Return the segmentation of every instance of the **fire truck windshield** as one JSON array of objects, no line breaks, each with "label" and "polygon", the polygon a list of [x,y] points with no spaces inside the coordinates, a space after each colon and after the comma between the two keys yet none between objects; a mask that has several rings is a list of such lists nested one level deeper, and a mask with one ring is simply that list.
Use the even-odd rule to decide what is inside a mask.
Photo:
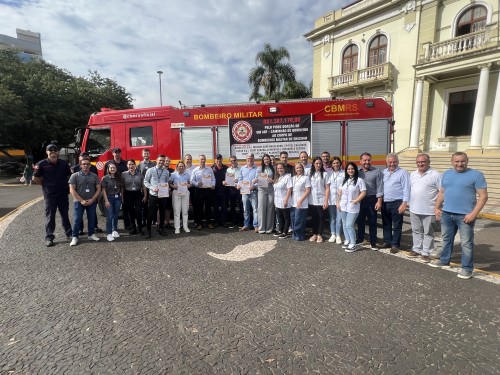
[{"label": "fire truck windshield", "polygon": [[101,128],[99,129],[90,129],[84,151],[88,152],[91,156],[95,156],[99,155],[103,153],[110,148],[111,143],[110,140],[111,136],[109,128]]}]

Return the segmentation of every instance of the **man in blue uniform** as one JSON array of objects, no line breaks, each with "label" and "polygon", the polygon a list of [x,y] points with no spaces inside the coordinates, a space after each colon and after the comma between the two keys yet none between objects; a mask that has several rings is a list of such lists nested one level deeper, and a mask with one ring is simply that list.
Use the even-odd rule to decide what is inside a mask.
[{"label": "man in blue uniform", "polygon": [[70,239],[72,230],[68,215],[69,205],[69,201],[68,196],[69,192],[68,179],[71,173],[69,164],[65,161],[59,159],[59,150],[57,146],[53,144],[49,144],[46,148],[48,158],[41,161],[36,164],[33,179],[34,183],[42,186],[45,204],[45,215],[46,219],[45,228],[46,232],[45,243],[48,248],[54,245],[55,218],[57,209],[61,216],[62,224],[67,238]]}]

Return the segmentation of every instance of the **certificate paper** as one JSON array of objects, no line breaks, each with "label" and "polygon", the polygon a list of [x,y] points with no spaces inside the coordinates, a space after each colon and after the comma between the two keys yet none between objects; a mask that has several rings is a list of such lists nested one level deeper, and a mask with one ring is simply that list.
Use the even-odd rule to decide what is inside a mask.
[{"label": "certificate paper", "polygon": [[167,183],[163,183],[158,185],[158,198],[162,198],[169,197],[169,187]]},{"label": "certificate paper", "polygon": [[210,188],[212,186],[212,182],[211,175],[209,174],[206,174],[202,175],[202,188]]},{"label": "certificate paper", "polygon": [[181,182],[178,184],[177,191],[179,195],[186,195],[188,191],[187,184],[187,182]]},{"label": "certificate paper", "polygon": [[234,173],[227,173],[225,177],[226,186],[235,186],[235,178]]},{"label": "certificate paper", "polygon": [[243,194],[250,194],[250,181],[246,180],[244,180],[240,182],[240,193]]},{"label": "certificate paper", "polygon": [[259,173],[258,176],[258,180],[257,185],[260,187],[268,187],[268,177],[266,173]]}]

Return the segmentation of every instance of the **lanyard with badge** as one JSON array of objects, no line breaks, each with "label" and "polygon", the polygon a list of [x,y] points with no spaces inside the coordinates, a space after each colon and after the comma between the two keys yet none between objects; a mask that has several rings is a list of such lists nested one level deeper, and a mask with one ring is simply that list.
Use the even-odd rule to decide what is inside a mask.
[{"label": "lanyard with badge", "polygon": [[114,192],[115,192],[114,196],[115,198],[119,198],[119,195],[117,187],[116,178],[112,177],[111,179],[113,180],[114,184]]},{"label": "lanyard with badge", "polygon": [[82,177],[84,178],[85,184],[86,186],[85,191],[86,193],[90,193],[89,180],[89,175],[87,175],[82,172],[80,172]]},{"label": "lanyard with badge", "polygon": [[128,174],[129,172],[129,174],[132,178],[132,189],[130,190],[134,191],[136,190],[136,186],[135,182],[136,180],[136,176],[138,175],[137,171],[134,175],[132,175],[129,170]]}]

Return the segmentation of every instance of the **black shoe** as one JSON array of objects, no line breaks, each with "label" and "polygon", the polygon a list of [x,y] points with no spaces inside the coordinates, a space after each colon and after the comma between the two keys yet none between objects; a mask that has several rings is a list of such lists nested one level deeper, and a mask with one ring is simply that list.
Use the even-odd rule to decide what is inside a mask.
[{"label": "black shoe", "polygon": [[144,232],[141,230],[138,231],[139,236],[144,236]]},{"label": "black shoe", "polygon": [[80,230],[79,235],[82,236],[86,233],[82,230]]},{"label": "black shoe", "polygon": [[384,244],[377,244],[377,248],[380,249],[390,249],[391,247],[391,245],[386,243],[382,243]]},{"label": "black shoe", "polygon": [[390,253],[395,254],[399,252],[399,248],[396,246],[392,246],[390,252]]},{"label": "black shoe", "polygon": [[152,231],[148,230],[146,235],[146,239],[150,239],[151,237],[151,232]]},{"label": "black shoe", "polygon": [[95,229],[96,234],[97,233],[102,233],[103,231],[103,230],[97,227]]},{"label": "black shoe", "polygon": [[166,230],[160,229],[158,233],[162,236],[167,236],[167,233],[164,231]]},{"label": "black shoe", "polygon": [[46,244],[47,247],[51,247],[55,245],[54,244],[53,240],[46,240],[45,244]]},{"label": "black shoe", "polygon": [[129,231],[129,235],[136,235],[138,233],[136,228],[134,228]]},{"label": "black shoe", "polygon": [[174,229],[172,225],[170,224],[166,224],[165,228],[168,229]]}]

